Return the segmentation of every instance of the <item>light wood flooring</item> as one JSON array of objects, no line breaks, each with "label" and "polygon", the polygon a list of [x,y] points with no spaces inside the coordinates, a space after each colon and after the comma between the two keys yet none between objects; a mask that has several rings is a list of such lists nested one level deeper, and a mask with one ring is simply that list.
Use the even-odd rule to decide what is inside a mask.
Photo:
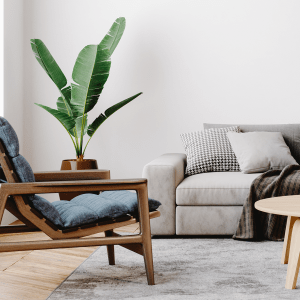
[{"label": "light wood flooring", "polygon": [[[79,248],[57,249],[12,252],[8,253],[0,253],[0,300],[45,300],[58,285],[68,277],[70,273],[74,270],[98,248],[96,247],[83,247]],[[0,242],[8,242],[25,241],[42,239],[50,239],[41,232],[35,232],[33,233],[5,234],[0,235]],[[139,224],[135,224],[117,229],[116,232],[124,232],[137,233],[139,230]],[[97,234],[93,236],[103,236],[103,234]]]}]

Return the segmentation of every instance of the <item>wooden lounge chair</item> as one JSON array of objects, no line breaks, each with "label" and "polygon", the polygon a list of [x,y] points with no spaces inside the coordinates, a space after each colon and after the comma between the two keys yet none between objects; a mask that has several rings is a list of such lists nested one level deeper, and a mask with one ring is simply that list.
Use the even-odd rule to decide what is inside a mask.
[{"label": "wooden lounge chair", "polygon": [[[0,225],[5,208],[26,225],[8,226],[0,226],[0,233],[31,232],[41,230],[53,240],[46,240],[14,243],[8,242],[2,243],[0,238],[0,252],[21,251],[41,249],[80,247],[107,245],[109,265],[115,265],[114,250],[114,245],[119,245],[144,256],[148,285],[154,285],[153,263],[150,226],[150,219],[160,216],[160,211],[149,212],[147,189],[147,179],[111,180],[109,171],[105,170],[71,171],[43,172],[33,174],[36,182],[26,182],[16,169],[16,162],[11,154],[7,140],[3,141],[1,134],[1,126],[9,124],[4,118],[0,118],[0,163],[7,182],[1,184],[0,193]],[[70,192],[84,192],[115,191],[118,190],[135,190],[137,194],[138,212],[136,216],[127,215],[111,219],[99,219],[94,222],[68,228],[61,228],[52,222],[40,211],[33,207],[30,198],[34,194]],[[132,224],[137,222],[140,224],[140,233],[136,235],[122,236],[112,231],[116,228]],[[104,232],[106,237],[85,237],[100,232]],[[22,156],[22,164],[24,159]]]}]

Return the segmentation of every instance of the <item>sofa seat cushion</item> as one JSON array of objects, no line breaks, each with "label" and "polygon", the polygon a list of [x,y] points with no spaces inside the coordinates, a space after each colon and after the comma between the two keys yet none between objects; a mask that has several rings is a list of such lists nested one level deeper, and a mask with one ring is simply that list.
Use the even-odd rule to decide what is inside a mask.
[{"label": "sofa seat cushion", "polygon": [[262,173],[245,174],[238,172],[212,172],[210,173],[203,173],[187,177],[179,184],[176,190],[176,204],[179,205],[195,206],[200,205],[243,205],[249,193],[249,191],[252,181]]}]

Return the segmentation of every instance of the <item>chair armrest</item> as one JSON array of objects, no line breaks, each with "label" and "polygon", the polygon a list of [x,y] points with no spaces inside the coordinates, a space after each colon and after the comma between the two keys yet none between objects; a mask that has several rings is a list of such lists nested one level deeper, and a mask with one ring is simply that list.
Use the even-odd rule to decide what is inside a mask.
[{"label": "chair armrest", "polygon": [[109,179],[110,177],[110,171],[108,170],[101,170],[97,169],[95,170],[80,170],[72,171],[74,170],[54,171],[40,172],[34,173],[35,178],[36,182],[54,181],[85,180],[92,180]]},{"label": "chair armrest", "polygon": [[147,179],[131,179],[119,180],[115,179],[113,180],[93,180],[71,181],[64,181],[42,182],[16,183],[8,183],[2,184],[0,190],[2,195],[15,195],[38,194],[50,193],[69,192],[82,192],[95,191],[118,190],[136,190],[138,191],[147,187]]},{"label": "chair armrest", "polygon": [[159,201],[163,204],[159,209],[161,213],[161,217],[151,222],[151,232],[155,235],[175,235],[175,225],[176,219],[175,217],[176,201],[175,197],[176,193],[176,189],[179,184],[184,178],[184,174],[186,162],[186,155],[179,153],[173,153],[160,156],[144,166],[142,177],[148,178],[148,189],[149,197]]}]

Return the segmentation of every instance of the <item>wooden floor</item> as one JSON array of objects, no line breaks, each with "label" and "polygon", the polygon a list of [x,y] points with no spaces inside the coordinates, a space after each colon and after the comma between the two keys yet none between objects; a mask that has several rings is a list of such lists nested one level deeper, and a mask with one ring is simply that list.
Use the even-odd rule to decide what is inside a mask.
[{"label": "wooden floor", "polygon": [[[98,248],[96,247],[82,247],[80,248],[42,250],[24,251],[5,253],[0,253],[0,299],[3,300],[45,300],[53,290],[74,270],[88,257]],[[0,235],[0,242],[12,242],[28,240],[39,240],[42,236],[45,240],[49,238],[40,232],[35,233],[28,233]],[[121,228],[117,228],[116,232],[126,232],[135,233],[139,231],[138,223]],[[103,234],[97,234],[96,236],[103,236]]]}]

